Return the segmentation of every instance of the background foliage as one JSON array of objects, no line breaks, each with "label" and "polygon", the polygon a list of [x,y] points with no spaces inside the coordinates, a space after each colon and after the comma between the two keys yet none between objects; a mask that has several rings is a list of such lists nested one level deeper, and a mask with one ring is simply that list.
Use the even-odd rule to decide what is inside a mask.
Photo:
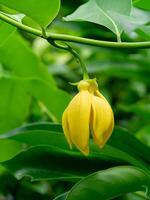
[{"label": "background foliage", "polygon": [[[150,186],[150,94],[150,49],[120,49],[106,48],[71,43],[72,48],[76,49],[85,61],[91,78],[96,77],[101,91],[111,104],[114,112],[116,127],[110,140],[103,150],[99,150],[91,141],[91,153],[87,158],[75,149],[70,150],[64,138],[61,123],[61,115],[72,97],[78,90],[68,82],[76,82],[82,79],[82,73],[77,62],[69,52],[55,48],[44,39],[20,30],[0,19],[0,90],[1,94],[0,101],[0,189],[1,199],[30,200],[34,199],[46,200],[55,198],[59,200],[92,199],[140,200],[147,199],[144,188]],[[135,42],[150,41],[150,4],[148,0],[123,1],[109,0],[105,1],[99,0],[91,0],[87,4],[87,0],[72,1],[62,0],[61,5],[59,0],[50,4],[48,0],[40,1],[38,6],[35,0],[21,2],[17,0],[0,0],[0,13],[23,24],[43,31],[47,27],[49,32],[67,34],[100,40],[111,41],[121,41]]]}]

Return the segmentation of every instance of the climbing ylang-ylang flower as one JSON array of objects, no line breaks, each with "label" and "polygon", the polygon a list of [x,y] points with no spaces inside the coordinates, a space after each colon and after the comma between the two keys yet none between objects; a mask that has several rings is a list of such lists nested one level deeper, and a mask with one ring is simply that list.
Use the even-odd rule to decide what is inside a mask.
[{"label": "climbing ylang-ylang flower", "polygon": [[90,79],[88,80],[83,80],[81,81],[77,84],[79,92],[71,101],[66,109],[63,114],[62,121],[63,128],[65,136],[69,144],[70,148],[72,148],[72,144],[74,144],[80,151],[86,155],[90,154],[89,153],[89,144],[90,132],[95,142],[100,148],[104,148],[103,147],[111,135],[114,125],[114,118],[112,110],[109,104],[102,94],[99,92],[98,87],[96,80],[97,79]]}]

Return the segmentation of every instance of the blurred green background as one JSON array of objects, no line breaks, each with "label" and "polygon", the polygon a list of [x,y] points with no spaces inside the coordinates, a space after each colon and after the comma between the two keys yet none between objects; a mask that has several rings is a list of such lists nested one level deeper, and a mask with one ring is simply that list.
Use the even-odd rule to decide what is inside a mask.
[{"label": "blurred green background", "polygon": [[[1,56],[0,75],[0,91],[3,96],[0,100],[0,132],[4,133],[21,125],[33,122],[61,122],[61,115],[67,103],[61,103],[61,96],[57,98],[57,94],[61,93],[62,97],[67,99],[68,103],[71,95],[75,95],[77,91],[76,87],[69,84],[78,81],[82,79],[82,73],[79,65],[70,53],[56,48],[52,46],[45,40],[19,30],[9,38],[5,45],[4,49],[0,51]],[[110,103],[114,112],[116,125],[123,127],[127,129],[144,143],[150,145],[150,62],[150,49],[116,49],[88,46],[72,43],[71,45],[81,56],[85,62],[91,78],[96,78],[98,82],[100,91],[107,99]],[[30,183],[27,178],[18,181],[1,167],[0,186],[0,200],[6,199],[25,200],[46,200],[51,199],[60,194],[67,191],[73,186],[74,182],[60,181],[45,181]],[[80,5],[87,1],[83,0],[62,0],[62,5],[58,16],[49,27],[49,31],[53,33],[61,33],[97,39],[97,40],[116,41],[115,35],[105,28],[99,25],[93,24],[86,22],[66,22],[61,19],[71,13]],[[52,93],[51,99],[47,99],[46,95],[41,96],[42,93],[47,93],[47,90],[43,91],[42,87],[37,89],[38,85],[38,81],[33,85],[23,83],[29,92],[22,91],[18,77],[29,78],[32,82],[36,75],[45,81],[49,81],[53,85],[59,87],[60,91]],[[131,42],[140,41],[145,41],[149,40],[149,36],[136,30],[135,31],[123,33],[122,40]],[[144,197],[140,197],[133,194],[129,195],[121,199],[145,199]],[[12,55],[17,60],[16,64],[11,58]],[[61,91],[62,90],[68,93],[67,96]],[[25,55],[25,60],[21,60],[23,55]],[[9,79],[10,76],[14,76],[14,79]],[[34,96],[32,93],[34,90]]]}]

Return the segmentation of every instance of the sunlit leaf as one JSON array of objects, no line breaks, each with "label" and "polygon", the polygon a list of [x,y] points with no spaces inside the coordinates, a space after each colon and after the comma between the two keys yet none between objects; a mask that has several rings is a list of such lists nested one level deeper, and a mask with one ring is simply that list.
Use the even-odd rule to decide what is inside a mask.
[{"label": "sunlit leaf", "polygon": [[38,2],[38,4],[36,0],[28,0],[24,1],[14,0],[0,0],[0,4],[1,4],[10,8],[16,10],[21,13],[23,13],[30,17],[42,27],[46,27],[49,23],[51,23],[54,18],[55,18],[58,13],[60,6],[60,0],[51,1],[47,0],[43,0]]},{"label": "sunlit leaf", "polygon": [[138,9],[134,7],[132,7],[131,14],[132,15],[128,16],[115,12],[111,12],[110,15],[119,22],[121,26],[124,27],[124,31],[128,33],[132,32],[132,31],[141,26],[150,22],[150,12],[147,12],[140,9]]},{"label": "sunlit leaf", "polygon": [[[122,14],[129,16],[131,11],[131,1],[129,0],[124,1],[118,0],[109,0],[105,1],[101,0],[91,0],[85,4],[80,6],[74,13],[64,18],[67,21],[86,21],[102,25],[108,28],[117,35],[120,35],[122,31],[122,25],[121,27],[119,22],[118,24],[118,20],[111,17],[110,13],[113,12],[119,13]],[[90,11],[90,12],[87,11],[91,10]]]},{"label": "sunlit leaf", "polygon": [[[33,52],[29,45],[20,35],[15,32],[8,38],[8,39],[0,50],[0,61],[4,67],[4,68],[6,71],[10,71],[12,75],[17,76],[20,78],[26,78],[24,77],[31,78],[38,78],[42,79],[50,84],[54,84],[54,80],[43,65],[41,61]],[[2,32],[4,31],[2,28]],[[8,50],[9,48],[9,52]]]}]

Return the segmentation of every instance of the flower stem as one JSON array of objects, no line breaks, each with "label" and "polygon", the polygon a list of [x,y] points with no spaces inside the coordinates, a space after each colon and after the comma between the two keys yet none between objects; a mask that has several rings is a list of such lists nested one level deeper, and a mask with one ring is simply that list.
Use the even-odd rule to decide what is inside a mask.
[{"label": "flower stem", "polygon": [[85,80],[89,79],[89,76],[87,71],[86,66],[81,57],[75,50],[71,48],[71,52],[74,56],[79,62],[83,72],[83,79]]},{"label": "flower stem", "polygon": [[63,45],[56,43],[56,41],[48,39],[47,41],[52,45],[58,48],[69,51],[77,60],[79,62],[83,72],[83,78],[84,80],[89,79],[89,76],[87,71],[86,66],[82,59],[81,60],[81,56],[73,49],[72,48],[71,46],[65,43],[65,45]]}]

